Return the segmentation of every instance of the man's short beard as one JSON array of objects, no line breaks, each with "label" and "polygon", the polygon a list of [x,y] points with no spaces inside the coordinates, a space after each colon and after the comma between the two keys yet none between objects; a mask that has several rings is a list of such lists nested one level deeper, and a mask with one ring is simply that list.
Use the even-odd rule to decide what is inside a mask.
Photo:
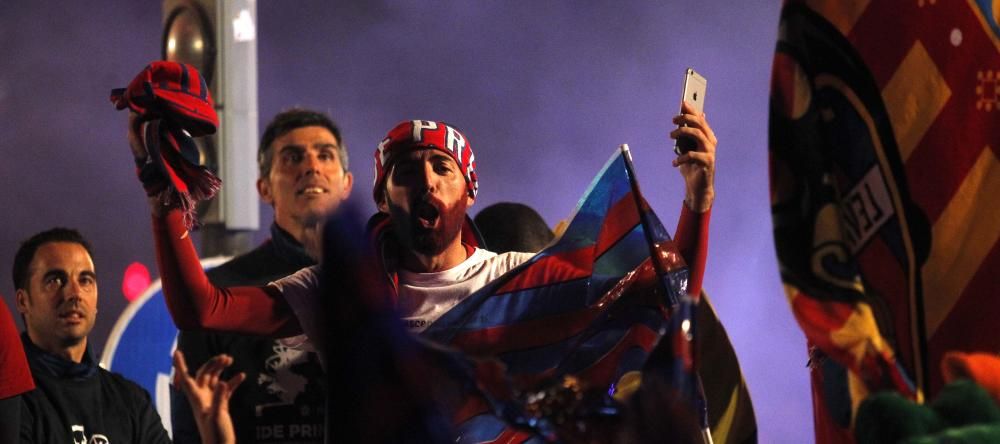
[{"label": "man's short beard", "polygon": [[426,256],[433,256],[442,253],[448,245],[446,243],[444,234],[438,231],[430,230],[424,230],[418,228],[411,230],[412,236],[412,245],[409,246],[415,251]]},{"label": "man's short beard", "polygon": [[465,207],[461,204],[455,208],[442,210],[438,217],[438,226],[434,229],[425,229],[421,227],[415,214],[407,214],[398,206],[392,203],[386,195],[394,233],[404,248],[412,250],[422,255],[431,256],[443,253],[455,238],[460,235],[465,220]]}]

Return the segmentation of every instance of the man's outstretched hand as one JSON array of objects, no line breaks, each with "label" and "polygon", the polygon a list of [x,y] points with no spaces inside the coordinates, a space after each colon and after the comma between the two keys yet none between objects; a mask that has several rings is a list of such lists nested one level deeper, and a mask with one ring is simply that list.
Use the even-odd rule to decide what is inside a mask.
[{"label": "man's outstretched hand", "polygon": [[141,132],[143,123],[140,119],[137,113],[130,111],[128,114],[128,131],[127,135],[132,154],[135,159],[137,164],[145,163],[148,158],[148,152],[143,142]]},{"label": "man's outstretched hand", "polygon": [[696,148],[675,158],[672,163],[674,167],[678,168],[684,178],[686,186],[686,192],[685,203],[691,211],[702,213],[712,208],[715,193],[714,188],[715,154],[718,141],[707,121],[704,113],[697,114],[689,103],[682,103],[682,113],[672,119],[674,124],[683,125],[669,133],[670,139],[676,139],[681,136],[687,136],[696,142]]},{"label": "man's outstretched hand", "polygon": [[225,381],[221,379],[222,372],[234,362],[230,355],[221,354],[214,357],[201,366],[193,377],[189,374],[184,355],[180,350],[175,350],[173,357],[174,374],[172,383],[185,394],[191,406],[203,444],[231,444],[236,442],[233,424],[229,413],[228,402],[232,394],[247,376],[242,372]]},{"label": "man's outstretched hand", "polygon": [[158,177],[154,174],[150,176],[156,169],[150,169],[151,165],[147,165],[150,161],[148,151],[143,136],[145,121],[141,120],[137,113],[130,111],[128,121],[127,139],[138,170],[138,176],[147,195],[151,211],[154,216],[162,217],[168,209],[162,201],[161,194],[166,185],[162,180],[148,180],[152,177]]}]

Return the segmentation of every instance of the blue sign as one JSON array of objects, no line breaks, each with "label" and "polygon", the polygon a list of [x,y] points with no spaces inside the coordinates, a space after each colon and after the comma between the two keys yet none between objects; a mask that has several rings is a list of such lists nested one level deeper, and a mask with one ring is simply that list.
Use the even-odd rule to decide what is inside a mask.
[{"label": "blue sign", "polygon": [[[135,382],[148,391],[168,433],[172,432],[170,417],[170,384],[172,372],[172,354],[176,346],[177,329],[167,309],[163,295],[161,282],[158,278],[141,296],[129,304],[117,320],[106,342],[100,363],[103,368],[118,373]],[[206,270],[230,260],[227,256],[202,260],[202,265]]]}]

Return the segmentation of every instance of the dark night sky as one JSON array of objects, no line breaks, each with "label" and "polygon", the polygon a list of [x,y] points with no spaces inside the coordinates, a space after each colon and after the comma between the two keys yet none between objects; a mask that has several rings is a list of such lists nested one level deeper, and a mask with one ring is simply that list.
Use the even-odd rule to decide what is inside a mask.
[{"label": "dark night sky", "polygon": [[[375,145],[397,121],[420,118],[449,121],[465,131],[477,153],[481,189],[475,210],[498,201],[522,201],[538,209],[550,224],[568,216],[592,177],[621,142],[632,146],[643,191],[669,229],[679,213],[684,184],[670,166],[670,118],[677,110],[683,70],[692,65],[709,79],[706,112],[720,140],[716,200],[706,287],[737,348],[756,406],[762,442],[808,442],[812,435],[805,342],[792,317],[780,285],[772,243],[767,180],[767,117],[770,73],[780,2],[756,0],[744,2],[565,1],[527,2],[261,0],[258,4],[259,111],[263,124],[279,110],[295,105],[327,110],[343,128],[357,182],[352,198],[370,212],[371,156]],[[121,290],[122,271],[136,260],[155,270],[148,212],[125,141],[125,113],[114,111],[108,100],[109,89],[124,86],[146,63],[159,57],[160,3],[152,1],[111,0],[98,2],[0,2],[0,154],[0,209],[0,269],[9,271],[18,243],[35,232],[57,225],[76,227],[93,241],[101,288],[100,314],[91,341],[99,353],[114,322],[126,305]],[[5,271],[0,288],[12,307],[13,284]],[[260,240],[272,215],[262,206]]]}]

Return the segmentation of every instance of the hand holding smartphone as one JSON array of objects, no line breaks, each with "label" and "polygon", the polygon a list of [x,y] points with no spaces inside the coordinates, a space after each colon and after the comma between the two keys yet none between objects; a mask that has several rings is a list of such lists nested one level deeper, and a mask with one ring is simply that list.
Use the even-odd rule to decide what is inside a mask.
[{"label": "hand holding smartphone", "polygon": [[[691,68],[687,68],[685,74],[682,96],[682,108],[684,100],[693,106],[697,114],[701,114],[704,109],[704,103],[707,84],[707,80]],[[674,152],[678,155],[681,155],[695,149],[697,145],[696,141],[690,137],[682,136],[675,140]]]}]

